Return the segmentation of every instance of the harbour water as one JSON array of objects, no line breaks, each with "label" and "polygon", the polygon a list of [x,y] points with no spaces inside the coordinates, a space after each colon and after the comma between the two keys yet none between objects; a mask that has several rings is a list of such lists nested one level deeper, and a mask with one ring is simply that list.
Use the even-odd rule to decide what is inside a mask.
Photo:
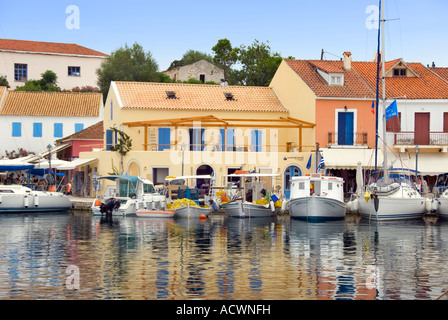
[{"label": "harbour water", "polygon": [[267,219],[237,219],[214,215],[204,220],[158,220],[133,217],[114,217],[109,221],[93,216],[88,212],[77,211],[46,214],[13,214],[0,216],[0,299],[47,299],[51,300],[70,299],[157,299],[166,300],[212,299],[225,300],[232,299],[315,300],[322,299],[339,300],[433,300],[448,288],[448,223],[434,218],[415,221],[370,222],[349,214],[345,220],[320,223],[311,223],[293,220],[286,216]]}]

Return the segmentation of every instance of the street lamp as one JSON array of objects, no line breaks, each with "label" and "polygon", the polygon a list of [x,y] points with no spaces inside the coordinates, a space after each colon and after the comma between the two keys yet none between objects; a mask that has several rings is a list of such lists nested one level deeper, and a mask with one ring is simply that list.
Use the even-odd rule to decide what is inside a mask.
[{"label": "street lamp", "polygon": [[418,156],[420,149],[421,148],[417,145],[415,146],[416,162],[416,174],[418,171]]}]

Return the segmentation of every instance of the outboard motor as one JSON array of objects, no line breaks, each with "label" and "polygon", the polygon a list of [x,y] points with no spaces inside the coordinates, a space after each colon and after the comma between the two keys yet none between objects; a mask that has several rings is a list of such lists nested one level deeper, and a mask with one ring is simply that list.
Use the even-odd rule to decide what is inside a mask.
[{"label": "outboard motor", "polygon": [[106,200],[105,203],[101,203],[100,207],[100,211],[103,215],[104,212],[106,215],[106,217],[110,217],[112,214],[113,210],[116,210],[120,208],[120,203],[117,199],[113,198],[110,198]]}]

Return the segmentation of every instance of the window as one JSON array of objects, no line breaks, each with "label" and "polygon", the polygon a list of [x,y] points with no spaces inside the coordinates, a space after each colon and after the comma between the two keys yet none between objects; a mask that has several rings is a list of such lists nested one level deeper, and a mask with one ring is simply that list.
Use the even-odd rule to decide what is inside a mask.
[{"label": "window", "polygon": [[406,74],[406,69],[396,68],[398,69],[394,69],[393,72],[394,77],[406,77],[407,73]]},{"label": "window", "polygon": [[112,145],[113,131],[109,129],[107,130],[106,131],[106,150],[109,150],[114,146]]},{"label": "window", "polygon": [[[226,150],[229,151],[235,151],[235,130],[233,129],[227,129]],[[221,141],[220,146],[221,144],[220,149],[222,151],[224,151],[224,147],[225,139],[224,141],[225,135],[225,129],[220,129]]]},{"label": "window", "polygon": [[68,76],[78,76],[79,78],[80,74],[80,67],[78,66],[69,66],[68,69]]},{"label": "window", "polygon": [[54,137],[57,138],[63,137],[63,124],[61,123],[54,123]]},{"label": "window", "polygon": [[341,75],[332,75],[330,78],[330,85],[342,85],[343,83],[343,76]]},{"label": "window", "polygon": [[19,81],[23,82],[27,81],[27,64],[14,64],[14,73],[15,81]]},{"label": "window", "polygon": [[199,80],[203,83],[205,83],[205,74],[200,74],[199,77],[200,79]]},{"label": "window", "polygon": [[75,123],[75,133],[80,131],[84,129],[84,125],[81,123]]},{"label": "window", "polygon": [[397,117],[392,117],[388,120],[386,122],[386,131],[389,132],[400,132],[401,130],[401,112],[399,112]]},{"label": "window", "polygon": [[152,171],[152,177],[154,185],[163,184],[164,184],[165,180],[166,177],[169,176],[169,168],[165,167],[166,168],[153,168]]},{"label": "window", "polygon": [[12,137],[21,137],[21,123],[19,122],[13,122],[12,125]]},{"label": "window", "polygon": [[33,123],[33,137],[42,137],[42,123]]}]

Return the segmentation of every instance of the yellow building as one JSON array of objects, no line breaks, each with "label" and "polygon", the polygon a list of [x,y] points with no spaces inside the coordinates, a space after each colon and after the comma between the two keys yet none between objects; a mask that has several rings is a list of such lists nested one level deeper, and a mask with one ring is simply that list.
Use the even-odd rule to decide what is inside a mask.
[{"label": "yellow building", "polygon": [[[105,150],[81,153],[80,158],[90,159],[94,158],[98,159],[86,170],[86,174],[105,176],[114,171],[113,167],[125,173],[150,179],[156,184],[163,183],[166,176],[206,174],[214,173],[218,187],[225,185],[225,175],[230,174],[237,170],[254,170],[258,172],[279,174],[278,178],[267,181],[267,185],[288,194],[290,176],[309,173],[315,163],[307,170],[307,164],[314,146],[314,123],[304,121],[291,116],[290,112],[281,102],[272,88],[260,87],[205,85],[169,83],[112,82],[105,104],[104,116]],[[120,129],[132,138],[132,150],[121,159],[119,152],[109,151],[119,140],[113,128]]]}]

